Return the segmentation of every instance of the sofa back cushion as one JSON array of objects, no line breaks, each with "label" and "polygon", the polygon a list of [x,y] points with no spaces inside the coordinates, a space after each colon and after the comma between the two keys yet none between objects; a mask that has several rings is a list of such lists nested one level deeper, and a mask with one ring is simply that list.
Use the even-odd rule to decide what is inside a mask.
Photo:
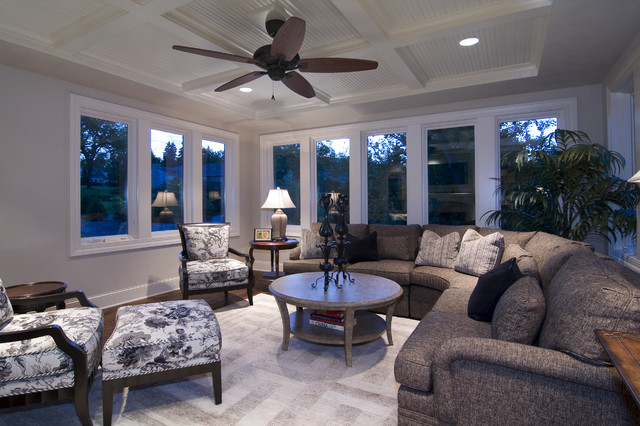
[{"label": "sofa back cushion", "polygon": [[504,240],[501,234],[496,232],[484,237],[476,231],[469,229],[465,233],[461,242],[460,250],[455,262],[454,267],[456,271],[472,275],[479,276],[491,270],[497,266],[501,260],[504,249]]},{"label": "sofa back cushion", "polygon": [[492,319],[492,338],[507,341],[530,345],[536,341],[545,316],[546,306],[544,295],[537,279],[529,275],[521,278],[508,288],[500,298],[495,308]]},{"label": "sofa back cushion", "polygon": [[422,235],[418,254],[414,263],[419,266],[432,266],[443,267],[453,269],[454,264],[458,254],[461,238],[456,231],[442,237],[438,236],[434,231],[425,230]]},{"label": "sofa back cushion", "polygon": [[10,322],[13,316],[13,309],[1,280],[0,281],[0,329]]},{"label": "sofa back cushion", "polygon": [[478,231],[478,227],[474,225],[454,225],[432,224],[425,224],[422,228],[422,232],[428,230],[434,232],[442,237],[449,234],[453,232],[457,232],[460,236],[462,238],[466,231],[470,229]]},{"label": "sofa back cushion", "polygon": [[502,263],[512,258],[515,258],[520,272],[525,276],[531,276],[540,281],[540,275],[537,263],[531,254],[516,244],[506,244],[502,257]]},{"label": "sofa back cushion", "polygon": [[539,345],[545,348],[563,351],[581,360],[596,364],[608,364],[609,360],[594,333],[594,329],[600,329],[640,333],[640,283],[627,281],[620,273],[600,259],[591,251],[584,249],[581,253],[573,255],[564,263],[544,290],[547,306],[546,317],[540,334]]},{"label": "sofa back cushion", "polygon": [[[363,238],[368,235],[369,231],[368,230],[368,224],[347,224],[348,228],[348,233],[359,238]],[[320,228],[322,224],[321,222],[315,222],[311,224],[311,229],[314,233],[318,234]],[[335,232],[335,224],[331,224],[331,226],[334,231],[334,239],[338,236]]]},{"label": "sofa back cushion", "polygon": [[412,225],[397,225],[369,224],[369,232],[377,232],[377,245],[379,257],[381,259],[414,260],[416,256],[421,232],[421,226],[416,224]]},{"label": "sofa back cushion", "polygon": [[489,235],[496,232],[499,232],[503,235],[505,246],[512,244],[516,244],[521,247],[524,248],[536,233],[536,231],[530,232],[525,232],[504,230],[486,227],[481,227],[477,230],[480,235],[485,236]]}]

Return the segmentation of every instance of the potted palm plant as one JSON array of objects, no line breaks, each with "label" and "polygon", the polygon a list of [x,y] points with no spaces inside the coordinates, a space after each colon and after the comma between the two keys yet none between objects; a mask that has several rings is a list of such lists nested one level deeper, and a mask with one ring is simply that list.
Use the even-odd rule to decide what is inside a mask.
[{"label": "potted palm plant", "polygon": [[585,132],[559,129],[535,143],[529,145],[518,151],[509,152],[500,159],[503,172],[499,189],[502,195],[502,209],[488,212],[488,222],[497,224],[503,229],[523,231],[542,231],[582,242],[589,235],[599,236],[608,242],[615,241],[619,237],[636,236],[636,207],[640,199],[640,188],[616,176],[624,164],[624,159],[618,152],[608,150],[604,145],[592,143]]}]

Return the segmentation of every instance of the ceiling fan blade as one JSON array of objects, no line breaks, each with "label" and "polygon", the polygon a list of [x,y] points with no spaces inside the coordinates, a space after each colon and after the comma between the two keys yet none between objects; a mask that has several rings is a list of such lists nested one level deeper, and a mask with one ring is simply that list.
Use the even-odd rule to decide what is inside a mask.
[{"label": "ceiling fan blade", "polygon": [[378,66],[378,62],[367,60],[344,58],[314,58],[301,60],[298,66],[298,70],[302,72],[327,73],[350,72],[370,70],[376,69]]},{"label": "ceiling fan blade", "polygon": [[259,63],[256,59],[241,56],[203,49],[196,48],[184,46],[175,45],[171,47],[176,50],[199,55],[204,56],[220,59],[238,62],[254,64],[258,65]]},{"label": "ceiling fan blade", "polygon": [[261,71],[257,71],[255,72],[249,73],[237,78],[230,81],[222,85],[215,89],[215,92],[221,92],[236,87],[254,80],[268,73]]},{"label": "ceiling fan blade", "polygon": [[306,22],[299,18],[291,17],[279,28],[273,40],[271,47],[271,56],[281,57],[290,62],[295,57],[302,45],[304,40],[306,26]]},{"label": "ceiling fan blade", "polygon": [[296,72],[293,71],[286,74],[282,81],[289,89],[302,96],[306,98],[311,98],[315,96],[315,92],[312,86],[306,79]]}]

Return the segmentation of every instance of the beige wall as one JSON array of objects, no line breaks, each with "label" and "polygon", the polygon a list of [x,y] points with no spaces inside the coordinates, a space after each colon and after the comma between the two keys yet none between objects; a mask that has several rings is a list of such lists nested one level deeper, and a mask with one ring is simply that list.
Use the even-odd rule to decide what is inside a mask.
[{"label": "beige wall", "polygon": [[[196,117],[183,111],[169,110],[63,81],[0,65],[0,277],[6,285],[43,280],[59,280],[67,282],[70,289],[82,289],[101,307],[177,288],[178,284],[177,274],[179,245],[73,258],[69,256],[69,120],[69,94],[74,93],[224,129],[240,133],[240,178],[239,199],[241,236],[232,240],[233,247],[246,250],[254,227],[258,226],[260,217],[260,152],[257,134],[236,129],[225,129],[209,117]],[[587,131],[596,142],[604,139],[604,115],[601,85],[596,85],[520,96],[506,97],[406,112],[406,116],[551,99],[574,97],[578,99],[578,121],[580,129]],[[261,266],[267,264],[268,253],[256,253]],[[389,111],[389,117],[399,116],[398,111]],[[368,119],[383,118],[378,114]],[[353,121],[345,115],[344,122]]]}]

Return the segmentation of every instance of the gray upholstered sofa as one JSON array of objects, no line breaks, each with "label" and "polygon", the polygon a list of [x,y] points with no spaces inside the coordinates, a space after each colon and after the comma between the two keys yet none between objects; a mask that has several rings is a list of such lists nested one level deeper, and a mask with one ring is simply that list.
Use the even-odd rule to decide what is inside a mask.
[{"label": "gray upholstered sofa", "polygon": [[[498,301],[490,321],[477,321],[468,316],[468,304],[479,277],[445,267],[417,266],[413,260],[387,259],[383,241],[379,262],[361,262],[349,265],[349,269],[385,276],[399,282],[405,291],[398,314],[420,319],[417,327],[401,349],[395,363],[395,374],[398,384],[398,424],[533,424],[573,424],[577,425],[640,424],[640,411],[594,334],[594,329],[640,332],[640,276],[609,258],[595,253],[590,246],[544,233],[523,233],[500,231],[504,238],[504,255],[515,257],[523,276],[507,289]],[[432,225],[418,226],[353,225],[349,228],[363,236],[375,229],[379,237],[413,237],[418,227],[416,241],[409,241],[409,249],[418,252],[420,234],[427,229],[442,237],[456,231],[462,236],[470,227],[486,237],[497,230],[472,226],[456,227]],[[317,258],[285,261],[284,268],[288,274],[317,267]]]}]

